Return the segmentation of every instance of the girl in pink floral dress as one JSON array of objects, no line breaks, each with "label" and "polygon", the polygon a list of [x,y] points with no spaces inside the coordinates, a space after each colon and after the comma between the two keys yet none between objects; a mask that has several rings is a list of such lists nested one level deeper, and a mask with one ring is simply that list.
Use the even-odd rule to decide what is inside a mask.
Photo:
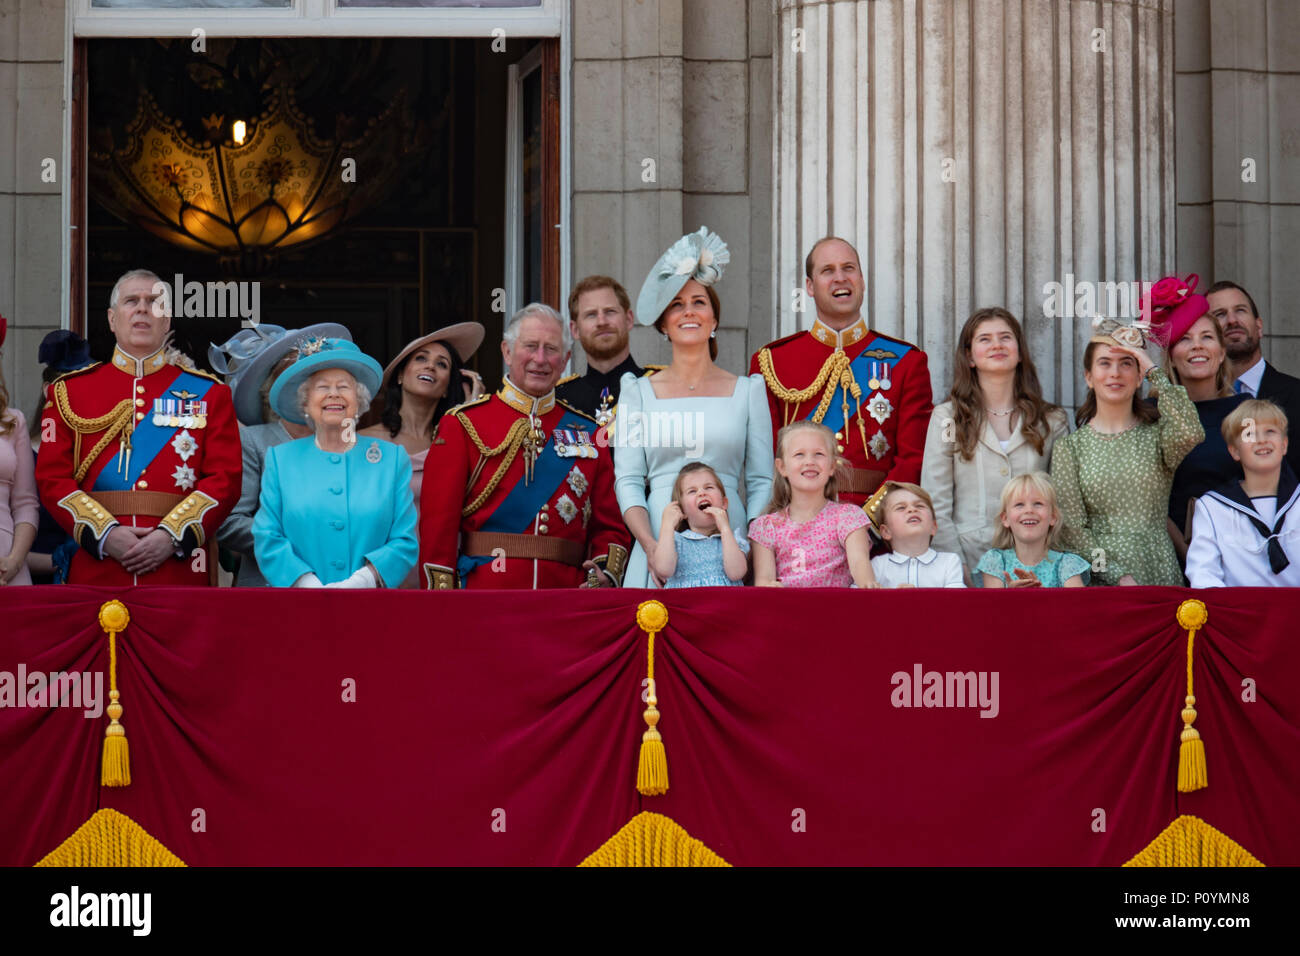
[{"label": "girl in pink floral dress", "polygon": [[837,459],[834,435],[827,426],[804,420],[782,427],[777,437],[773,498],[765,513],[752,521],[749,530],[757,586],[787,587],[846,587],[875,588],[877,584],[870,565],[867,516],[861,507],[837,502]]}]

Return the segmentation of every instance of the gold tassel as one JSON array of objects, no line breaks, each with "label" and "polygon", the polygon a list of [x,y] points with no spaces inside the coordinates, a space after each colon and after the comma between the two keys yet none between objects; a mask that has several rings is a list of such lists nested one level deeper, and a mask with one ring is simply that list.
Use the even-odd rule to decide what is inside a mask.
[{"label": "gold tassel", "polygon": [[1199,733],[1192,725],[1198,715],[1194,707],[1196,699],[1193,693],[1193,650],[1195,634],[1208,620],[1207,610],[1203,602],[1190,598],[1179,606],[1176,616],[1177,623],[1188,631],[1187,650],[1187,694],[1181,715],[1185,726],[1181,732],[1179,754],[1178,779],[1178,792],[1190,792],[1208,787],[1205,747]]},{"label": "gold tassel", "polygon": [[101,776],[101,785],[108,787],[124,787],[130,784],[129,748],[124,728],[119,721],[123,711],[116,682],[116,635],[125,629],[130,620],[127,608],[119,600],[112,600],[102,605],[99,614],[99,623],[109,638],[110,676],[110,703],[106,709],[110,720],[104,742]]},{"label": "gold tassel", "polygon": [[657,706],[653,648],[655,635],[667,625],[668,614],[664,605],[655,599],[640,604],[637,611],[637,625],[648,634],[647,683],[647,708],[643,716],[648,728],[643,734],[638,763],[637,788],[640,793],[647,796],[663,795],[669,788],[665,746],[657,727],[660,716]]}]

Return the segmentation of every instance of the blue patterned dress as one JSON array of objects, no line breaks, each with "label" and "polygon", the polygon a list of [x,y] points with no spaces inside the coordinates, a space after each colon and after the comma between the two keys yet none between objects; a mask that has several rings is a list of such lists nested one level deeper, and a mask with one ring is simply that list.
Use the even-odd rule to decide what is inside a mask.
[{"label": "blue patterned dress", "polygon": [[[684,588],[726,586],[741,586],[744,581],[732,581],[726,575],[723,561],[722,540],[719,534],[703,535],[688,528],[685,532],[674,532],[677,561],[675,572],[665,583],[665,588]],[[733,534],[742,553],[748,555],[750,551],[749,543],[743,535],[733,530]]]}]

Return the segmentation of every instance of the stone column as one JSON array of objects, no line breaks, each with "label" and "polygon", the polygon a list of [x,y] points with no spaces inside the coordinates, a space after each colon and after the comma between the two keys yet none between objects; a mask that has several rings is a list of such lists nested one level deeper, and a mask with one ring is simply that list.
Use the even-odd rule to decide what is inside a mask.
[{"label": "stone column", "polygon": [[1065,319],[1045,315],[1047,283],[1153,280],[1173,266],[1174,213],[1173,68],[1173,0],[777,0],[777,31],[774,37],[774,334],[785,334],[810,324],[812,305],[797,313],[795,291],[802,287],[804,254],[825,233],[841,234],[859,247],[868,284],[866,307],[873,328],[918,344],[929,353],[935,393],[943,397],[951,382],[952,347],[963,322],[978,307],[1003,304],[1025,323],[1046,395],[1066,405],[1076,405],[1082,378],[1077,366],[1091,318]]},{"label": "stone column", "polygon": [[1236,281],[1251,292],[1265,322],[1265,358],[1290,374],[1300,374],[1300,271],[1295,268],[1295,251],[1300,242],[1300,3],[1283,0],[1176,0],[1176,57],[1179,269],[1197,272],[1205,285],[1222,278]]}]

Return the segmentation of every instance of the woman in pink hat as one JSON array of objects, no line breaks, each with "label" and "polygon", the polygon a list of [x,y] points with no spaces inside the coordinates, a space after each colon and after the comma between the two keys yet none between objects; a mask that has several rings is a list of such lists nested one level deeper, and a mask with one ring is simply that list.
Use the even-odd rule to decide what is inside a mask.
[{"label": "woman in pink hat", "polygon": [[[1176,328],[1170,330],[1170,348],[1163,366],[1171,381],[1184,387],[1195,406],[1206,438],[1186,456],[1175,472],[1169,507],[1169,532],[1181,561],[1185,559],[1191,524],[1191,507],[1198,496],[1242,476],[1241,464],[1231,456],[1221,433],[1221,426],[1228,415],[1251,396],[1234,392],[1224,337],[1217,320],[1208,314],[1192,319],[1191,310],[1185,310]],[[1176,335],[1185,324],[1186,330]]]},{"label": "woman in pink hat", "polygon": [[[485,328],[477,322],[463,322],[450,325],[408,343],[384,369],[381,412],[379,422],[359,431],[362,436],[379,438],[401,444],[410,456],[412,469],[412,490],[418,516],[424,465],[439,420],[448,409],[481,396],[484,390],[480,374],[464,366],[484,339]],[[418,574],[413,570],[401,587],[419,587]]]},{"label": "woman in pink hat", "polygon": [[[1188,453],[1205,438],[1197,413],[1184,387],[1175,384],[1146,353],[1147,335],[1162,348],[1182,337],[1193,322],[1208,311],[1206,299],[1194,293],[1196,276],[1185,282],[1175,277],[1160,280],[1143,301],[1143,319],[1130,328],[1113,319],[1098,320],[1083,358],[1088,395],[1076,414],[1078,430],[1055,444],[1050,474],[1058,491],[1063,521],[1062,545],[1091,563],[1093,584],[1183,585],[1182,573],[1168,530],[1168,503],[1174,473]],[[1139,390],[1144,379],[1156,395],[1156,407],[1142,401]]]}]

